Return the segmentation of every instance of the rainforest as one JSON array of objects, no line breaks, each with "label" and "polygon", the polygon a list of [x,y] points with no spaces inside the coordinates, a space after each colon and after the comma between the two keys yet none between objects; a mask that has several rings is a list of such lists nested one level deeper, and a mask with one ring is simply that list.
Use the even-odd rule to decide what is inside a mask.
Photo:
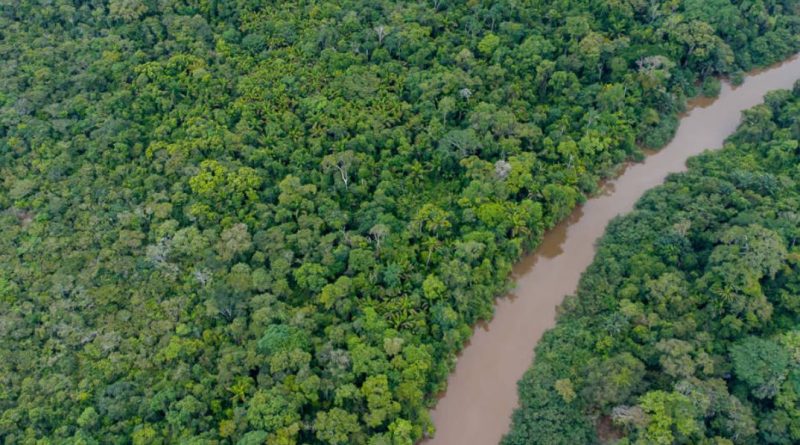
[{"label": "rainforest", "polygon": [[[511,267],[625,162],[670,141],[688,97],[717,95],[722,77],[740,83],[746,72],[785,59],[800,50],[800,2],[793,0],[505,0],[501,1],[267,0],[3,0],[0,7],[0,441],[7,444],[413,444],[436,433],[429,414],[475,324],[492,318],[495,299],[512,288]],[[613,223],[576,297],[567,299],[558,327],[538,346],[535,365],[520,385],[521,403],[506,443],[591,443],[599,439],[592,422],[607,422],[612,439],[637,443],[794,443],[798,440],[797,266],[797,98],[782,91],[745,116],[745,124],[723,154],[693,161],[692,172],[647,195],[634,215]]]}]

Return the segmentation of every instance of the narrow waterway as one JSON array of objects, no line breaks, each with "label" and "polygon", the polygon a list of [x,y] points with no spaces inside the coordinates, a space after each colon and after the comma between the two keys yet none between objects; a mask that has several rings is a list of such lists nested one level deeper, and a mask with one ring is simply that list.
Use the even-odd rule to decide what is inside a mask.
[{"label": "narrow waterway", "polygon": [[424,445],[496,445],[510,425],[510,417],[517,403],[516,383],[533,361],[533,348],[543,333],[554,325],[557,306],[565,296],[574,292],[581,274],[593,259],[595,242],[603,233],[608,222],[617,215],[630,211],[637,200],[645,191],[661,183],[668,174],[684,170],[687,158],[708,149],[719,148],[738,125],[742,111],[762,102],[764,94],[771,90],[791,87],[800,76],[800,59],[796,56],[782,64],[750,74],[742,85],[734,88],[725,83],[717,100],[696,100],[682,119],[674,140],[660,151],[646,158],[644,162],[628,166],[620,176],[606,183],[601,193],[575,210],[571,216],[548,233],[537,251],[525,257],[515,266],[513,274],[517,284],[512,294],[498,300],[495,315],[490,323],[476,327],[470,342],[462,352],[454,371],[449,377],[447,390],[431,414],[437,430],[435,437],[426,441]]}]

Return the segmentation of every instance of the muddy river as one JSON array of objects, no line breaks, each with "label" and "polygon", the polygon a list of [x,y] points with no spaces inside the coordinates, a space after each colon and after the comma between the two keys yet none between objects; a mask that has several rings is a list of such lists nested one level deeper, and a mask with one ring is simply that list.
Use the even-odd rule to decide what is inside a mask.
[{"label": "muddy river", "polygon": [[671,143],[642,162],[628,166],[620,176],[606,183],[601,193],[574,211],[572,215],[547,234],[538,250],[525,257],[514,269],[513,275],[517,285],[512,294],[497,300],[495,317],[490,322],[476,327],[469,345],[462,351],[455,369],[448,379],[448,388],[431,414],[437,430],[435,437],[424,442],[425,445],[496,445],[509,427],[511,413],[517,405],[516,383],[533,361],[533,349],[543,332],[554,326],[557,306],[565,296],[574,292],[581,274],[593,259],[595,242],[603,233],[608,222],[617,215],[630,211],[643,192],[661,183],[668,174],[684,170],[686,159],[707,149],[719,148],[738,125],[741,111],[762,102],[763,95],[770,90],[791,87],[800,76],[800,60],[797,56],[781,64],[750,74],[742,85],[734,88],[725,83],[717,100],[698,100],[692,102]]}]

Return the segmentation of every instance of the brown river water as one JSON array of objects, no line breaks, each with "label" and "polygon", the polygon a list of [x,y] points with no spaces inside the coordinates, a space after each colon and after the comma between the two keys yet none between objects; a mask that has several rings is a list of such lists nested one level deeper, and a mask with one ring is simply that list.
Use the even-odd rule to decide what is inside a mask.
[{"label": "brown river water", "polygon": [[517,286],[510,295],[497,300],[494,318],[490,322],[475,326],[471,340],[461,353],[454,371],[449,377],[447,389],[430,414],[437,430],[434,437],[425,441],[423,445],[496,445],[508,430],[512,413],[518,403],[516,384],[533,360],[533,349],[543,333],[554,326],[557,307],[565,296],[575,292],[580,276],[593,259],[595,243],[603,233],[609,221],[616,216],[628,212],[645,191],[662,183],[668,174],[685,170],[685,162],[689,157],[710,149],[720,148],[725,140],[737,127],[742,111],[762,102],[764,94],[771,90],[791,87],[800,76],[800,58],[796,56],[781,64],[749,74],[742,85],[734,88],[724,82],[719,96],[716,100],[700,99],[691,101],[689,110],[683,117],[674,139],[661,150],[647,157],[643,162],[629,165],[618,177],[605,183],[600,193],[575,210],[570,216],[546,234],[540,247],[520,261],[512,272]]}]

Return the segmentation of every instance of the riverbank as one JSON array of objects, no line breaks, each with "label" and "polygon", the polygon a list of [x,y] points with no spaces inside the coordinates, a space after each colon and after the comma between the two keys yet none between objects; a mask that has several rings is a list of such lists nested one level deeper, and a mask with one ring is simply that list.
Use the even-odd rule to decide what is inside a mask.
[{"label": "riverbank", "polygon": [[630,211],[638,198],[647,190],[661,183],[668,174],[685,170],[685,160],[708,149],[719,148],[738,125],[741,111],[761,102],[764,94],[771,90],[790,87],[800,76],[800,59],[796,56],[778,65],[751,73],[738,88],[724,82],[718,99],[691,107],[682,119],[673,140],[659,152],[650,155],[642,162],[626,168],[620,176],[605,183],[601,192],[573,211],[571,215],[547,233],[538,249],[521,260],[514,268],[513,277],[518,285],[511,294],[498,300],[494,317],[491,322],[477,326],[470,342],[462,351],[455,369],[448,379],[448,389],[430,415],[438,432],[425,445],[482,444],[497,444],[508,428],[511,414],[517,405],[516,384],[532,361],[534,347],[543,333],[554,325],[558,306],[565,296],[574,292],[582,273],[594,257],[594,243],[602,235],[608,222],[616,216]]}]

